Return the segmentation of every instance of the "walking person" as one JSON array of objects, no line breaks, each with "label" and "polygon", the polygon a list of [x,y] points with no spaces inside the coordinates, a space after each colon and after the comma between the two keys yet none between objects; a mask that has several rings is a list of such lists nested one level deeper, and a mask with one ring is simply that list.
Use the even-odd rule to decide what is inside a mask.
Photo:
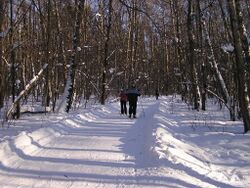
[{"label": "walking person", "polygon": [[155,96],[157,101],[159,97],[159,92],[157,88],[155,91]]},{"label": "walking person", "polygon": [[139,91],[135,86],[136,85],[132,85],[132,87],[127,90],[127,94],[129,105],[129,117],[130,119],[133,114],[133,118],[136,118],[136,112],[137,106],[138,96],[140,96],[140,92]]},{"label": "walking person", "polygon": [[126,107],[127,100],[127,96],[125,90],[122,89],[120,92],[119,96],[120,98],[121,113],[123,116],[123,114],[127,115],[127,105]]}]

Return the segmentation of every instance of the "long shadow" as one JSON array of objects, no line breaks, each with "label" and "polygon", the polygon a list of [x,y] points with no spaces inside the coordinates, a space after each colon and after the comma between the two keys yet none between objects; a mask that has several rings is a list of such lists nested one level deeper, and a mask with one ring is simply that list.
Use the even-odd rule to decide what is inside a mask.
[{"label": "long shadow", "polygon": [[[182,140],[186,140],[184,139],[187,138],[189,142],[194,141],[197,145],[203,147],[201,148],[207,147],[209,146],[214,147],[214,145],[227,148],[231,141],[233,143],[238,143],[237,139],[242,139],[238,136],[245,136],[238,130],[233,127],[226,128],[229,130],[224,131],[223,127],[219,127],[214,129],[212,128],[211,130],[207,127],[203,125],[197,127],[200,129],[203,128],[202,131],[199,131],[197,136],[201,138],[202,138],[203,141],[197,143],[197,137],[191,136],[193,137],[189,136],[190,131],[192,134],[191,127],[191,123],[187,123],[187,121],[191,122],[190,117],[186,116],[182,116],[177,112],[174,114],[170,114],[168,119],[165,114],[161,112],[158,118],[160,122],[166,125],[167,126],[163,129],[167,129],[167,131],[172,133],[176,138],[178,138],[177,133],[185,134],[185,137],[181,136]],[[225,166],[238,168],[248,166],[250,166],[250,164],[247,160],[243,160],[243,159],[237,162],[231,163],[233,162],[226,162],[226,158],[223,158],[220,163],[211,161],[212,165],[221,165]],[[229,137],[229,142],[222,144],[218,141],[218,135],[223,137],[224,138],[228,136]],[[167,125],[173,124],[173,122],[177,124],[178,125],[182,125],[181,127],[177,126],[171,126],[170,130]],[[217,134],[212,135],[207,133],[211,133],[213,132],[217,132]],[[216,122],[213,122],[211,126],[216,125]],[[234,159],[233,156],[228,156],[229,160],[230,158]],[[232,137],[231,133],[232,134],[236,134],[237,136]],[[198,160],[203,161],[202,159],[198,159]],[[187,129],[187,131],[183,130]],[[231,134],[227,135],[227,133]],[[243,147],[243,145],[240,146]],[[209,143],[206,142],[208,141]],[[248,144],[247,142],[246,145]]]},{"label": "long shadow", "polygon": [[149,145],[151,141],[151,135],[153,127],[153,116],[155,112],[151,112],[151,108],[158,109],[159,103],[155,103],[149,107],[145,105],[144,104],[145,110],[144,108],[145,117],[144,117],[139,114],[140,118],[134,120],[134,124],[130,127],[126,134],[120,139],[123,143],[120,147],[123,151],[125,153],[129,156],[133,156],[136,168],[150,167],[154,163],[150,163],[148,162],[152,160],[152,156],[148,156],[149,152],[148,152],[150,148],[147,148]]},{"label": "long shadow", "polygon": [[[123,126],[115,127],[105,123],[100,123],[103,125],[87,131],[85,126],[83,129],[73,128],[69,128],[65,134],[65,136],[66,137],[61,137],[64,141],[65,143],[65,139],[70,139],[68,140],[72,141],[72,139],[77,139],[77,143],[82,141],[84,139],[88,139],[86,138],[94,136],[103,137],[120,137],[125,135],[126,134],[126,130],[127,128]],[[67,159],[48,157],[41,157],[26,155],[21,149],[17,148],[13,142],[10,142],[10,147],[12,151],[16,153],[19,157],[25,160],[33,161],[48,162],[54,163],[73,164],[77,164],[102,166],[120,167],[127,168],[132,167],[127,164],[118,163],[106,162],[92,161],[88,160],[74,159]],[[39,144],[35,143],[31,136],[28,137],[31,139],[31,143],[35,145],[40,148],[42,148],[43,147]],[[82,149],[68,149],[72,151],[75,150],[83,151]],[[62,125],[66,130],[66,125],[59,124]],[[71,137],[73,136],[78,136],[75,138]],[[60,133],[63,135],[64,136],[64,133]],[[59,138],[57,137],[56,139],[60,139],[60,137]],[[54,149],[53,147],[50,149]],[[63,127],[58,127],[61,128]]]},{"label": "long shadow", "polygon": [[[119,138],[125,134],[126,134],[127,127],[123,125],[113,126],[110,125],[110,123],[105,123],[105,120],[101,123],[97,123],[91,122],[90,123],[82,122],[79,120],[76,121],[76,119],[72,119],[70,120],[78,124],[79,124],[79,128],[71,127],[66,122],[65,124],[65,120],[62,120],[51,126],[54,130],[60,132],[60,133],[62,137],[57,137],[56,139],[67,139],[72,140],[70,139],[75,139],[74,136],[81,136],[80,142],[84,137],[91,137],[95,136],[100,137],[104,136],[105,137],[119,137]],[[53,149],[63,150],[62,149],[70,151],[83,151],[82,149],[62,148],[48,147],[52,150]],[[36,146],[40,148],[46,149],[47,148],[43,146],[34,141],[34,140],[31,136],[27,135],[31,139],[31,143]],[[47,142],[46,145],[50,145]],[[53,142],[53,139],[52,141],[49,142]]]},{"label": "long shadow", "polygon": [[66,124],[68,123],[62,122],[59,124],[55,125],[54,124],[52,128],[59,132],[60,132],[61,135],[70,135],[93,136],[103,136],[120,137],[124,135],[122,134],[125,134],[128,124],[123,124],[117,123],[117,127],[109,125],[111,124],[115,124],[112,122],[111,123],[105,122],[96,123],[92,122],[87,124],[79,122],[75,122],[75,120],[71,120],[73,121],[79,125],[80,127],[75,128],[73,127],[69,127],[71,126]]},{"label": "long shadow", "polygon": [[10,142],[9,145],[12,152],[16,153],[17,156],[22,159],[26,161],[27,161],[46,162],[62,164],[69,164],[76,165],[74,164],[82,165],[95,166],[118,167],[127,168],[134,167],[130,164],[127,164],[111,162],[92,161],[91,160],[75,159],[70,158],[66,159],[64,158],[46,157],[41,157],[28,155],[24,153],[22,149],[17,148],[13,142]]},{"label": "long shadow", "polygon": [[[190,176],[195,177],[203,182],[205,182],[209,184],[214,185],[216,187],[235,188],[237,188],[237,186],[233,186],[229,184],[217,181],[218,180],[211,179],[211,178],[206,176],[206,175],[201,174],[194,170],[180,163],[176,164],[175,164],[168,162],[167,162],[169,167],[173,168],[174,169],[180,170],[180,169],[184,171],[186,171],[184,172]],[[175,167],[179,166],[178,167],[178,168]]]},{"label": "long shadow", "polygon": [[[124,168],[145,169],[149,167],[154,167],[155,163],[150,163],[151,156],[146,156],[144,155],[149,148],[144,148],[145,146],[144,141],[147,141],[148,137],[144,137],[145,133],[149,133],[151,127],[147,130],[144,128],[154,122],[150,120],[153,119],[149,115],[150,110],[146,108],[145,110],[146,116],[144,119],[130,120],[136,124],[130,126],[126,123],[129,126],[122,126],[114,130],[114,126],[107,129],[102,129],[110,124],[93,120],[93,130],[86,130],[79,128],[73,128],[67,125],[62,125],[65,129],[65,136],[77,136],[81,135],[82,137],[95,136],[105,136],[122,137],[120,141],[124,143],[120,146],[123,152],[129,156],[135,156],[127,159],[134,163],[127,163],[111,162],[104,162],[76,159],[66,159],[54,157],[38,157],[25,154],[21,149],[17,148],[13,142],[10,142],[10,147],[13,152],[16,152],[17,156],[26,161],[42,162],[48,162],[59,165],[63,164],[76,165],[100,166],[118,168]],[[137,174],[129,176],[130,175],[121,175],[95,174],[80,172],[70,172],[50,170],[41,170],[14,168],[9,167],[0,162],[0,170],[3,172],[7,172],[9,177],[31,178],[39,180],[43,179],[48,180],[69,181],[76,181],[112,183],[117,183],[122,182],[122,184],[129,185],[133,184],[138,185],[138,187],[148,186],[161,187],[169,187],[170,184],[179,185],[185,187],[200,187],[193,184],[185,182],[178,177],[174,178],[162,176],[150,176]],[[184,166],[180,167],[188,174],[210,183],[219,187],[227,187],[232,188],[232,186],[218,182],[203,176],[192,170]],[[168,164],[168,167],[179,170],[180,168],[173,164]],[[103,115],[107,121],[108,118],[112,119],[112,116]],[[91,128],[91,123],[86,125],[84,123],[81,125]],[[94,128],[94,124],[100,124],[103,126]],[[71,151],[79,151],[78,148],[71,148]],[[119,117],[113,117],[118,120],[119,120]],[[118,131],[121,127],[122,131]],[[40,143],[36,145],[40,147]],[[145,104],[144,107],[148,107]],[[112,125],[115,122],[111,122]],[[113,130],[113,133],[109,132]],[[139,142],[136,142],[137,138]]]},{"label": "long shadow", "polygon": [[[185,182],[175,178],[171,178],[167,177],[163,179],[162,177],[154,176],[149,177],[144,175],[135,177],[136,176],[118,175],[111,175],[95,174],[80,172],[67,172],[48,170],[35,170],[29,169],[11,168],[4,165],[0,161],[0,167],[1,171],[9,173],[7,177],[15,177],[33,179],[41,180],[60,181],[86,182],[100,183],[105,184],[118,184],[120,183],[131,186],[131,185],[135,185],[139,187],[147,186],[162,187],[174,187],[169,184],[177,184],[181,185],[185,187],[189,187],[198,188],[198,186],[191,184]],[[6,174],[1,173],[5,176]]]},{"label": "long shadow", "polygon": [[[188,126],[184,124],[185,120],[190,120],[190,117],[188,117],[181,115],[181,112],[175,112],[175,114],[171,114],[169,115],[170,119],[166,118],[166,114],[165,114],[161,112],[159,116],[163,116],[158,120],[166,125],[166,128],[169,132],[171,132],[173,136],[177,134],[176,133],[180,132],[181,133],[186,132],[182,130],[185,128],[187,128],[191,129],[190,124]],[[177,166],[191,176],[197,177],[198,178],[202,181],[207,182],[218,187],[225,187],[234,188],[237,186],[233,186],[229,184],[218,181],[201,174],[194,170],[180,163]],[[206,131],[205,133],[201,133],[200,138],[201,136],[203,140],[202,144],[205,140],[206,136]],[[171,162],[167,161],[169,167],[175,168],[176,166],[176,164],[170,163]],[[181,128],[178,126],[176,128],[170,124],[175,123],[178,124],[176,125],[182,125]],[[192,140],[189,136],[188,139],[189,141]],[[169,124],[170,128],[171,127],[170,129],[167,128]],[[197,159],[201,161],[203,160],[201,159]],[[184,138],[185,140],[185,137],[182,137],[182,139]],[[190,131],[191,130],[187,131],[190,132]]]},{"label": "long shadow", "polygon": [[[137,174],[136,176],[132,174],[131,176],[127,175],[107,175],[97,174],[70,172],[55,171],[51,170],[46,171],[38,170],[23,169],[19,167],[18,169],[5,166],[1,162],[0,169],[9,173],[14,174],[15,177],[40,179],[50,179],[64,181],[70,179],[70,181],[81,181],[96,182],[113,183],[117,183],[122,182],[122,184],[129,185],[134,184],[139,187],[148,186],[150,185],[156,187],[169,187],[169,184],[179,184],[185,187],[198,187],[194,185],[184,182],[184,181],[169,177],[149,176]],[[100,166],[118,168],[125,168],[135,169],[136,165],[123,161],[124,163],[91,161],[87,160],[77,159],[66,159],[51,157],[41,157],[31,156],[24,153],[21,149],[17,148],[13,142],[10,142],[10,147],[13,152],[16,152],[17,156],[26,161],[42,162],[49,162],[52,164],[59,164],[79,165]],[[100,129],[88,130],[88,131],[81,129],[68,128],[66,132],[65,131],[66,136],[78,135],[85,136],[109,136],[126,137],[129,126],[121,128],[120,126],[118,129],[122,129],[122,133],[112,127],[104,130]],[[33,140],[30,141],[36,146],[42,148],[43,146],[37,143]],[[103,127],[107,126],[109,125],[105,123],[101,123]],[[133,126],[142,125],[139,123]],[[113,129],[112,133],[109,132]],[[80,130],[80,134],[77,134]],[[74,148],[71,150],[74,151]],[[137,161],[140,159],[136,159]],[[91,127],[91,125],[88,126]],[[75,150],[78,151],[78,149]]]},{"label": "long shadow", "polygon": [[51,150],[66,151],[75,151],[86,152],[84,151],[91,152],[99,152],[114,153],[120,153],[122,152],[113,150],[95,149],[91,149],[77,148],[73,148],[57,147],[52,147],[44,146],[39,143],[33,139],[33,138],[29,136],[29,137],[31,140],[31,144],[32,144],[38,148],[47,150]]},{"label": "long shadow", "polygon": [[[105,136],[118,137],[122,136],[126,133],[126,129],[125,129],[122,127],[113,129],[98,127],[100,128],[92,128],[77,130],[69,130],[71,131],[61,133],[61,135],[67,136],[74,135],[78,135],[91,137],[96,136]],[[103,125],[105,125],[104,123]]]},{"label": "long shadow", "polygon": [[[212,179],[201,174],[192,169],[188,168],[188,167],[181,164],[174,164],[169,161],[160,160],[164,163],[151,162],[155,160],[153,156],[148,152],[151,148],[144,148],[148,146],[146,143],[147,141],[150,142],[150,138],[149,137],[153,133],[154,125],[151,125],[158,121],[159,123],[159,120],[153,120],[153,113],[150,114],[150,109],[146,109],[145,112],[147,115],[146,114],[146,118],[137,120],[134,125],[132,125],[127,134],[120,140],[124,143],[119,147],[129,156],[134,156],[129,159],[135,163],[135,168],[145,168],[164,166],[169,167],[173,169],[185,171],[185,173],[202,181],[215,186],[218,187],[236,188],[236,187],[226,183],[220,182],[216,180]],[[156,108],[157,110],[157,105],[160,105],[156,103],[155,106],[153,104],[151,108]],[[145,154],[149,154],[146,157]],[[162,177],[163,179],[167,177]],[[157,114],[159,113],[158,111]],[[147,132],[150,131],[152,132]],[[190,186],[193,187],[195,186]]]},{"label": "long shadow", "polygon": [[[4,165],[0,162],[0,169],[11,174],[7,176],[19,177],[23,178],[43,179],[65,181],[83,181],[94,182],[113,183],[117,183],[122,182],[122,184],[129,185],[133,184],[138,185],[138,187],[148,186],[150,185],[156,187],[168,187],[169,184],[178,182],[180,184],[186,187],[197,187],[193,185],[174,178],[168,178],[162,179],[162,177],[155,176],[151,176],[137,175],[136,177],[133,175],[108,175],[96,174],[71,172],[67,172],[48,170],[36,170],[17,168],[12,168]],[[86,160],[78,159],[66,159],[51,157],[41,157],[31,156],[24,153],[21,149],[17,148],[14,142],[10,142],[9,146],[13,152],[15,152],[18,157],[28,162],[28,161],[41,162],[49,162],[52,164],[59,164],[79,165],[100,166],[118,168],[132,168],[135,166],[129,163],[103,162]],[[103,132],[109,131],[113,129],[107,129],[101,133],[94,135],[111,136],[108,134]],[[116,132],[111,134],[118,134],[118,136],[123,136],[124,137],[128,128],[124,127],[124,132],[120,135]],[[31,142],[38,147],[42,148],[44,147],[36,142],[31,138]],[[70,129],[66,136],[70,136],[75,129]],[[86,136],[90,136],[90,133],[86,131]],[[82,129],[81,136],[84,131]],[[101,131],[96,129],[96,132]],[[103,124],[105,128],[105,123],[103,123]],[[80,151],[77,148],[76,151]]]}]

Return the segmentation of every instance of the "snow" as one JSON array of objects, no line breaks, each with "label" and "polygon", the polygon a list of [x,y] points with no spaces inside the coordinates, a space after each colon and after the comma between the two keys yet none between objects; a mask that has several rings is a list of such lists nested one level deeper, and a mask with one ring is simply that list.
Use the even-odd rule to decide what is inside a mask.
[{"label": "snow", "polygon": [[119,72],[115,75],[119,76],[123,74],[125,72],[121,71]]},{"label": "snow", "polygon": [[221,46],[222,50],[226,53],[233,52],[234,50],[234,46],[230,43],[226,44],[225,44]]},{"label": "snow", "polygon": [[77,51],[80,52],[81,51],[81,47],[77,47]]},{"label": "snow", "polygon": [[5,188],[24,187],[51,187],[55,188],[68,187],[74,188],[83,187],[105,187],[109,188],[116,187],[153,187],[174,187],[178,188],[189,187],[223,187],[227,188],[240,187],[250,187],[250,134],[243,134],[243,126],[241,121],[228,121],[229,117],[226,109],[219,110],[213,102],[208,107],[208,111],[202,112],[193,111],[176,96],[162,97],[158,100],[148,97],[140,98],[138,104],[138,119],[130,119],[119,114],[119,102],[108,103],[104,106],[98,105],[92,105],[67,114],[63,113],[52,113],[45,115],[23,115],[20,119],[15,121],[15,126],[5,127],[0,130],[0,186]]},{"label": "snow", "polygon": [[109,71],[112,75],[114,73],[116,69],[114,68],[110,68]]},{"label": "snow", "polygon": [[100,13],[96,13],[95,17],[96,16],[97,17],[101,17],[102,15]]}]

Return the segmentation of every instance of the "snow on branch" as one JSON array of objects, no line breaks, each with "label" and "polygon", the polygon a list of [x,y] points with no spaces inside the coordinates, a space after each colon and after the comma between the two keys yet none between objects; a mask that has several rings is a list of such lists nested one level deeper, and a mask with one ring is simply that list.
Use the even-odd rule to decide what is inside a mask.
[{"label": "snow on branch", "polygon": [[234,50],[234,46],[230,43],[228,44],[222,45],[221,48],[225,53],[232,53]]},{"label": "snow on branch", "polygon": [[220,101],[226,106],[226,108],[230,109],[228,105],[227,104],[224,99],[219,96],[214,92],[208,89],[206,89],[206,91],[213,95],[215,97]]},{"label": "snow on branch", "polygon": [[7,60],[6,58],[2,56],[2,60],[5,62],[8,67],[11,67],[11,65]]}]

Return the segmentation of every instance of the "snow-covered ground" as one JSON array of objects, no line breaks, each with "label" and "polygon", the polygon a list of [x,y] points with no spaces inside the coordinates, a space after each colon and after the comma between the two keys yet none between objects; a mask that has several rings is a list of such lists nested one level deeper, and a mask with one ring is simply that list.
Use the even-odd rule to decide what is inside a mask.
[{"label": "snow-covered ground", "polygon": [[68,114],[26,115],[15,121],[15,126],[6,127],[0,130],[0,186],[6,188],[27,188],[31,187],[42,188],[54,188],[121,187],[172,187],[176,188],[187,187],[193,188],[198,187],[250,187],[250,134],[243,134],[243,122],[234,122],[228,121],[228,115],[225,110],[219,111],[217,105],[211,105],[207,112],[196,112],[188,109],[187,105],[181,102],[179,98],[169,97],[161,97],[159,101],[152,98],[143,98],[138,101],[138,119],[132,119],[119,115],[119,102],[108,104],[104,106],[94,104],[86,109],[81,108]]}]

